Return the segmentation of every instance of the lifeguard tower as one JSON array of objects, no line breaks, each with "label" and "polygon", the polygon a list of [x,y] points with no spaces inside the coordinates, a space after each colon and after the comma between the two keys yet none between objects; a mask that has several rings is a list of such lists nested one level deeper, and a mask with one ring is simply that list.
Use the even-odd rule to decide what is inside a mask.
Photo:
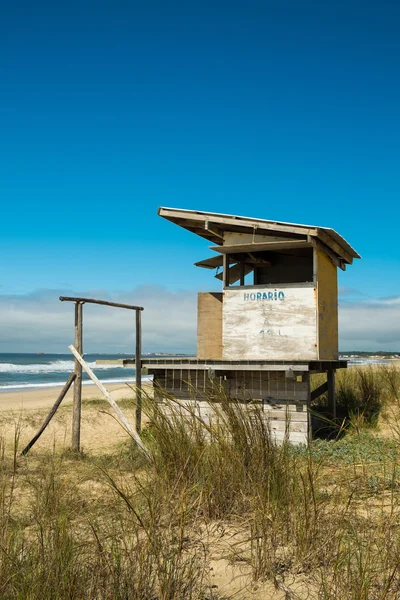
[{"label": "lifeguard tower", "polygon": [[[222,292],[198,293],[197,357],[191,358],[170,358],[146,359],[141,362],[154,376],[154,385],[169,392],[179,399],[198,402],[213,390],[217,381],[231,398],[243,401],[260,400],[272,430],[278,441],[286,434],[293,443],[307,442],[310,433],[308,409],[311,400],[328,391],[330,413],[335,417],[335,370],[347,367],[347,362],[338,358],[338,302],[337,269],[345,270],[360,255],[335,231],[328,228],[206,212],[161,207],[157,212],[160,216],[210,242],[211,256],[196,263],[197,267],[216,270],[215,276],[222,281]],[[310,394],[310,373],[327,373],[327,382]]]}]

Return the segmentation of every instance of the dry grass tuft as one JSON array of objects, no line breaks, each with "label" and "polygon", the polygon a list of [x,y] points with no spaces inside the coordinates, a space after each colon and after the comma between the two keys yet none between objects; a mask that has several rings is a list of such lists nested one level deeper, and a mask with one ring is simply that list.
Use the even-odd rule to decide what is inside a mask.
[{"label": "dry grass tuft", "polygon": [[0,443],[0,597],[7,599],[63,599],[211,600],[233,598],[386,600],[400,598],[400,514],[399,437],[387,441],[364,423],[377,423],[376,407],[384,407],[385,415],[398,408],[399,372],[389,369],[377,369],[345,375],[339,382],[344,405],[352,406],[353,428],[338,441],[315,441],[309,448],[275,444],[257,406],[236,404],[221,394],[212,405],[218,416],[211,424],[201,422],[194,408],[183,407],[172,397],[157,405],[149,397],[145,403],[149,421],[143,435],[153,457],[152,463],[144,459],[133,443],[119,445],[107,454],[75,456],[54,449],[34,451],[22,459],[18,457],[20,426],[17,422],[12,444]]}]

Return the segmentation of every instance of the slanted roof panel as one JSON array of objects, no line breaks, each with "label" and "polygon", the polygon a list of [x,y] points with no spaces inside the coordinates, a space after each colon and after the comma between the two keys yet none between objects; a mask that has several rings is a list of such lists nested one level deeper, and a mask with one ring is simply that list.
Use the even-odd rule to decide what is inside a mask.
[{"label": "slanted roof panel", "polygon": [[257,233],[266,232],[277,234],[282,233],[292,235],[294,239],[298,236],[310,235],[319,239],[347,263],[351,263],[353,258],[360,258],[359,254],[351,247],[349,243],[334,230],[329,228],[312,225],[299,224],[217,213],[174,208],[160,207],[157,213],[162,217],[211,241],[219,244],[223,243],[224,232],[230,231],[248,233],[256,231]]}]

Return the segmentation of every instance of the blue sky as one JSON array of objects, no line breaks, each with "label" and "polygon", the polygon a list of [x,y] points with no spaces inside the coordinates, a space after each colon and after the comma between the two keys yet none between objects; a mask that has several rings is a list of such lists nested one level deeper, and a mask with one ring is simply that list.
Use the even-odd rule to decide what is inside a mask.
[{"label": "blue sky", "polygon": [[[35,328],[34,298],[55,298],[47,310],[58,314],[57,295],[73,291],[134,298],[167,294],[194,298],[196,290],[219,289],[210,272],[192,267],[192,263],[210,254],[205,241],[157,217],[158,205],[240,214],[269,219],[324,225],[338,230],[364,257],[339,277],[343,292],[341,311],[353,310],[341,333],[341,346],[400,349],[400,332],[392,322],[400,319],[400,254],[398,240],[400,174],[400,4],[393,2],[278,2],[143,2],[16,3],[1,6],[0,25],[0,188],[2,220],[0,243],[0,300],[7,315],[7,332],[0,349],[26,350],[20,327]],[[171,350],[194,347],[194,329],[188,326],[188,335]],[[356,332],[346,324],[361,314],[359,308],[371,310]],[[58,348],[57,341],[43,334],[43,347]],[[379,333],[368,329],[372,319],[380,323]],[[9,310],[18,303],[19,308],[11,321]],[[387,301],[397,313],[386,315]],[[66,346],[60,337],[60,351]]]}]

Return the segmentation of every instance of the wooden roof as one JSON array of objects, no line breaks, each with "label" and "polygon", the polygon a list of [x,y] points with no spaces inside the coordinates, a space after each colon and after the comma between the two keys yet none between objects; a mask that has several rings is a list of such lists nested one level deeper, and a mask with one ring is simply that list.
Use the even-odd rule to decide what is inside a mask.
[{"label": "wooden roof", "polygon": [[[346,264],[352,264],[354,258],[361,258],[359,254],[351,247],[349,243],[334,230],[329,228],[317,226],[274,221],[254,218],[183,209],[160,207],[157,212],[162,217],[218,245],[212,249],[218,252],[233,252],[248,251],[247,246],[251,246],[254,251],[258,244],[241,244],[227,246],[224,242],[226,233],[243,233],[277,237],[284,237],[283,241],[275,240],[270,243],[269,250],[277,250],[279,246],[288,248],[293,242],[293,248],[303,246],[316,246],[327,253],[337,265],[344,269]],[[267,250],[268,244],[259,244],[259,249]],[[210,264],[207,268],[213,268]],[[200,266],[204,265],[196,263]]]}]

